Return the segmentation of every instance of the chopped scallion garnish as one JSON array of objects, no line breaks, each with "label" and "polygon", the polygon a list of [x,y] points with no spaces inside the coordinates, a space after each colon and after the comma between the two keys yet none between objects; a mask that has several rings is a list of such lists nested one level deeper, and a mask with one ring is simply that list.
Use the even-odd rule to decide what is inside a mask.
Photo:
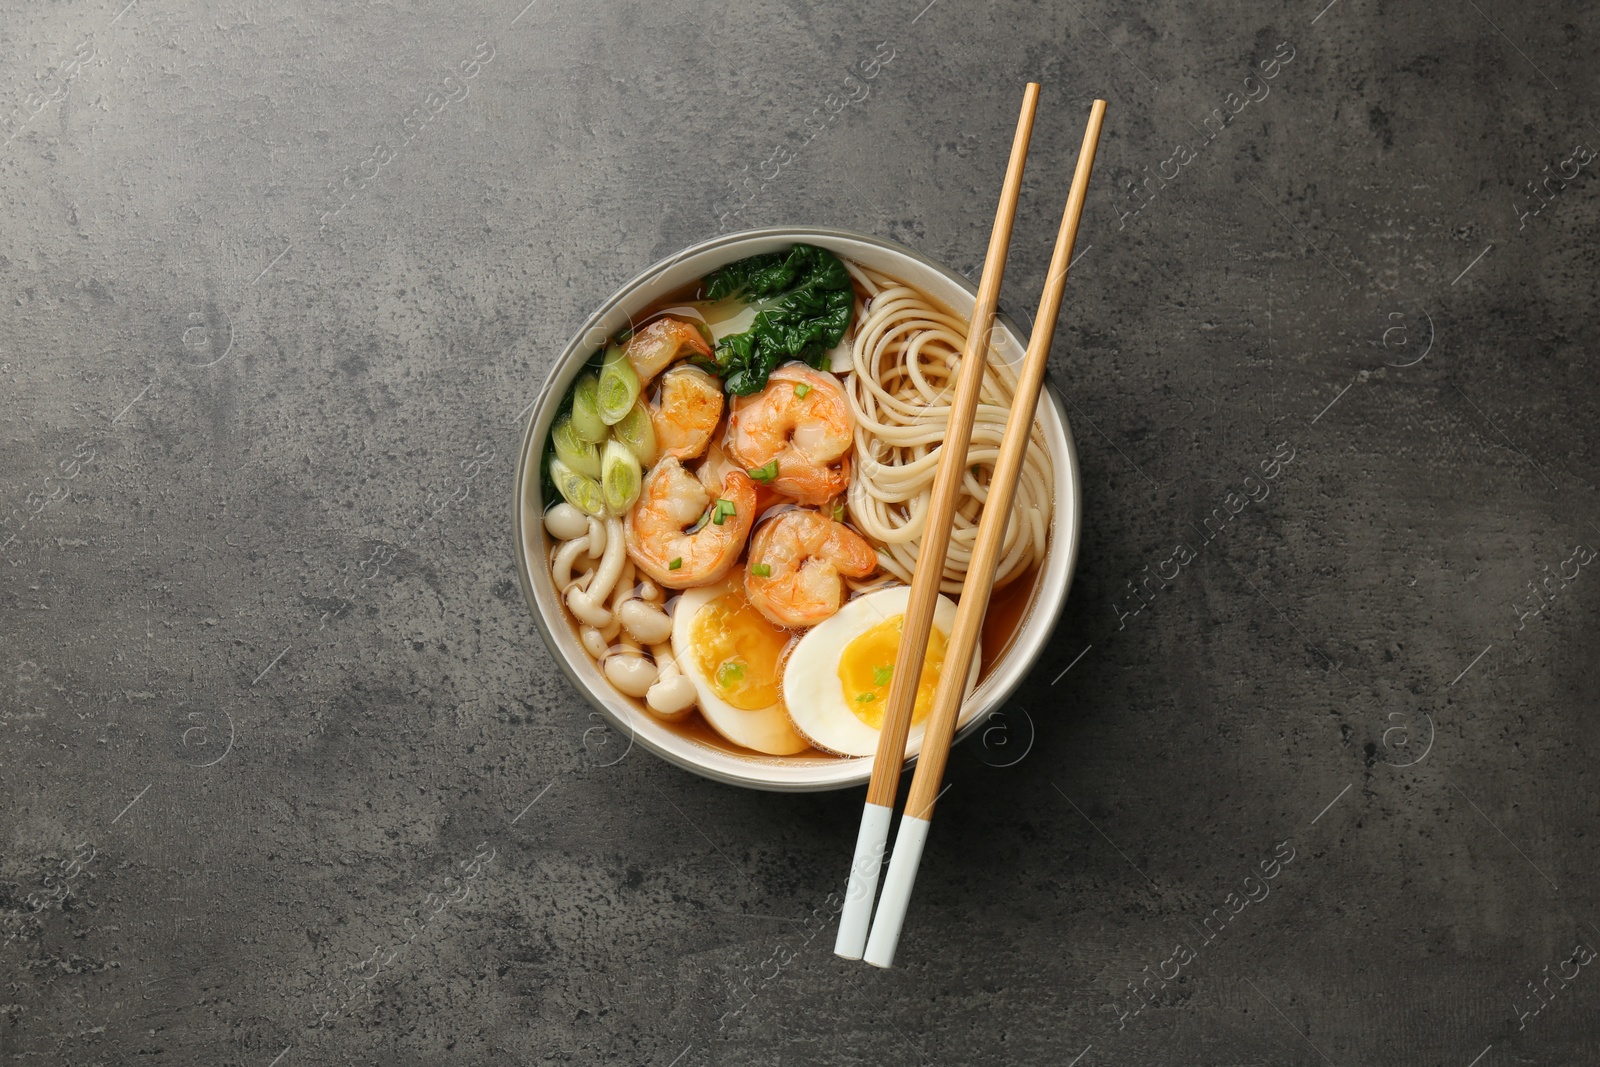
[{"label": "chopped scallion garnish", "polygon": [[799,383],[795,385],[794,392],[796,397],[802,399],[810,392],[812,388],[809,384],[803,383]]},{"label": "chopped scallion garnish", "polygon": [[668,564],[668,569],[672,571],[677,571],[682,567],[683,561],[681,557],[670,560]]}]

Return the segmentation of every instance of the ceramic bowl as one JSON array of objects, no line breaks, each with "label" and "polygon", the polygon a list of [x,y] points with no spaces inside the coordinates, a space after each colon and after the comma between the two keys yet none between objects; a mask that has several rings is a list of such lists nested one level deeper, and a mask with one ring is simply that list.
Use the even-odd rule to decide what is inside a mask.
[{"label": "ceramic bowl", "polygon": [[[552,580],[548,564],[550,542],[541,519],[544,508],[539,465],[557,408],[590,355],[646,308],[726,263],[753,255],[783,250],[797,242],[813,244],[907,282],[964,318],[970,315],[976,287],[953,271],[895,243],[868,236],[825,228],[781,227],[724,235],[687,248],[650,268],[601,304],[558,356],[532,408],[516,469],[513,507],[515,552],[523,591],[543,639],[574,686],[621,737],[616,754],[643,749],[696,774],[728,784],[775,791],[821,791],[863,785],[870,777],[873,758],[844,759],[819,755],[779,757],[738,750],[703,729],[687,729],[662,722],[613,688],[581,644]],[[1022,620],[1008,649],[966,703],[957,740],[974,730],[1014,692],[1041,655],[1067,597],[1080,538],[1081,497],[1076,446],[1059,397],[1047,382],[1037,414],[1054,460],[1055,511],[1048,552]],[[998,317],[993,351],[1013,363],[1020,362],[1026,339],[1004,313]],[[915,744],[906,756],[908,765],[916,756]]]}]

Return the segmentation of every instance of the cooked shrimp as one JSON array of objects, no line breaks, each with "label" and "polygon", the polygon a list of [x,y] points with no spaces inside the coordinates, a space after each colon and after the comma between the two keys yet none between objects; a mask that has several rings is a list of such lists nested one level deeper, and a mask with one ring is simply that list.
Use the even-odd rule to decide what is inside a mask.
[{"label": "cooked shrimp", "polygon": [[859,578],[872,574],[879,567],[875,551],[865,539],[850,529],[810,509],[793,509],[762,525],[754,534],[744,580],[746,593],[751,604],[776,625],[795,628],[813,626],[836,613],[841,605],[843,589],[842,575]]},{"label": "cooked shrimp", "polygon": [[726,445],[730,455],[749,470],[761,470],[776,459],[776,475],[766,484],[803,504],[820,505],[844,492],[849,482],[849,456],[855,422],[844,390],[835,375],[792,362],[773,371],[764,390],[753,397],[734,398],[729,417]]},{"label": "cooked shrimp", "polygon": [[712,349],[696,327],[686,321],[668,316],[655,320],[632,336],[624,354],[643,385],[648,383],[680,357],[692,354],[708,358],[712,357]]},{"label": "cooked shrimp", "polygon": [[[624,534],[628,553],[637,566],[663,587],[681,589],[710,584],[720,580],[736,562],[754,519],[756,493],[752,482],[742,470],[730,470],[723,479],[718,493],[712,491],[697,477],[684,469],[677,459],[669,456],[658,461],[646,476],[639,498],[626,517]],[[702,525],[692,533],[688,529],[697,524]]]},{"label": "cooked shrimp", "polygon": [[721,385],[714,376],[696,367],[681,364],[669,370],[661,377],[660,403],[649,405],[651,422],[660,454],[685,459],[698,457],[706,450],[723,412],[724,401]]},{"label": "cooked shrimp", "polygon": [[[708,492],[716,492],[729,472],[745,470],[741,466],[729,457],[719,444],[713,442],[709,447],[704,457],[695,470],[695,474],[707,488]],[[761,491],[757,488],[758,497]]]}]

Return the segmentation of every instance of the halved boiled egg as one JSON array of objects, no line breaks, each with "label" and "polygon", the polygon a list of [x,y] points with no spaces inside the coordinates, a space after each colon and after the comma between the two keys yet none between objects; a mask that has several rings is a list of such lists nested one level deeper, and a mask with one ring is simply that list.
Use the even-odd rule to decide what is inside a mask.
[{"label": "halved boiled egg", "polygon": [[[789,716],[797,730],[819,748],[847,756],[871,756],[876,751],[910,593],[907,585],[870,592],[848,602],[835,614],[807,632],[790,655],[784,672],[783,689]],[[955,620],[957,604],[943,596],[938,598],[916,698],[907,752],[914,752],[920,741],[943,666],[947,642]],[[977,682],[980,656],[975,650],[964,696],[971,693]]]},{"label": "halved boiled egg", "polygon": [[772,624],[747,601],[738,571],[733,579],[686,591],[674,606],[672,647],[679,669],[695,686],[702,716],[716,731],[735,744],[767,754],[788,756],[805,750],[810,744],[795,731],[785,711],[780,689],[782,655],[793,634]]}]

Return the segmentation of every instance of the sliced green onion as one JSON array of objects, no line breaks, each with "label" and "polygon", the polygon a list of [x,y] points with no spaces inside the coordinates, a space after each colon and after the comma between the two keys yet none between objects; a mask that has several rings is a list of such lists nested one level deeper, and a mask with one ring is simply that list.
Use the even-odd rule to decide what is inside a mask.
[{"label": "sliced green onion", "polygon": [[607,425],[601,417],[598,402],[598,376],[591,371],[580,376],[573,388],[572,397],[571,419],[574,431],[581,440],[596,445],[603,443],[607,435]]},{"label": "sliced green onion", "polygon": [[764,466],[750,469],[747,472],[752,479],[763,484],[772,482],[777,477],[778,469],[778,460],[774,458]]},{"label": "sliced green onion", "polygon": [[569,468],[587,478],[598,480],[601,474],[600,450],[595,444],[585,441],[577,434],[571,415],[559,418],[552,429],[551,437],[556,456]]},{"label": "sliced green onion", "polygon": [[621,347],[613,347],[607,350],[598,379],[598,414],[606,425],[614,425],[622,420],[633,408],[640,394],[641,385],[638,376]]},{"label": "sliced green onion", "polygon": [[726,499],[718,499],[712,511],[711,520],[714,525],[723,525],[726,519],[737,515],[735,503]]},{"label": "sliced green onion", "polygon": [[796,397],[802,399],[810,392],[812,388],[809,384],[803,383],[797,383],[794,388],[794,393]]},{"label": "sliced green onion", "polygon": [[883,686],[889,684],[893,673],[893,666],[881,666],[874,669],[874,681],[876,685]]},{"label": "sliced green onion", "polygon": [[601,487],[598,482],[573,470],[558,457],[552,457],[549,461],[549,473],[557,489],[566,501],[594,518],[603,519],[609,517]]},{"label": "sliced green onion", "polygon": [[607,441],[602,456],[602,482],[605,504],[616,514],[624,513],[639,496],[642,481],[640,461],[628,448],[614,439]]},{"label": "sliced green onion", "polygon": [[675,558],[668,563],[668,569],[671,571],[678,571],[682,566],[683,562],[681,557]]},{"label": "sliced green onion", "polygon": [[863,692],[857,696],[856,700],[860,703],[869,703],[875,701],[875,694],[868,692]]},{"label": "sliced green onion", "polygon": [[642,400],[636,402],[627,414],[612,427],[612,436],[624,445],[635,455],[642,466],[647,467],[653,464],[656,458],[657,444],[653,427],[647,408]]},{"label": "sliced green onion", "polygon": [[771,570],[770,565],[764,564],[756,564],[751,567],[751,572],[755,577],[766,578],[771,576]]},{"label": "sliced green onion", "polygon": [[732,661],[722,664],[717,673],[717,681],[720,686],[727,689],[733,683],[743,679],[745,671],[742,665]]},{"label": "sliced green onion", "polygon": [[832,519],[837,522],[842,522],[845,514],[845,505],[842,498],[832,504]]}]

